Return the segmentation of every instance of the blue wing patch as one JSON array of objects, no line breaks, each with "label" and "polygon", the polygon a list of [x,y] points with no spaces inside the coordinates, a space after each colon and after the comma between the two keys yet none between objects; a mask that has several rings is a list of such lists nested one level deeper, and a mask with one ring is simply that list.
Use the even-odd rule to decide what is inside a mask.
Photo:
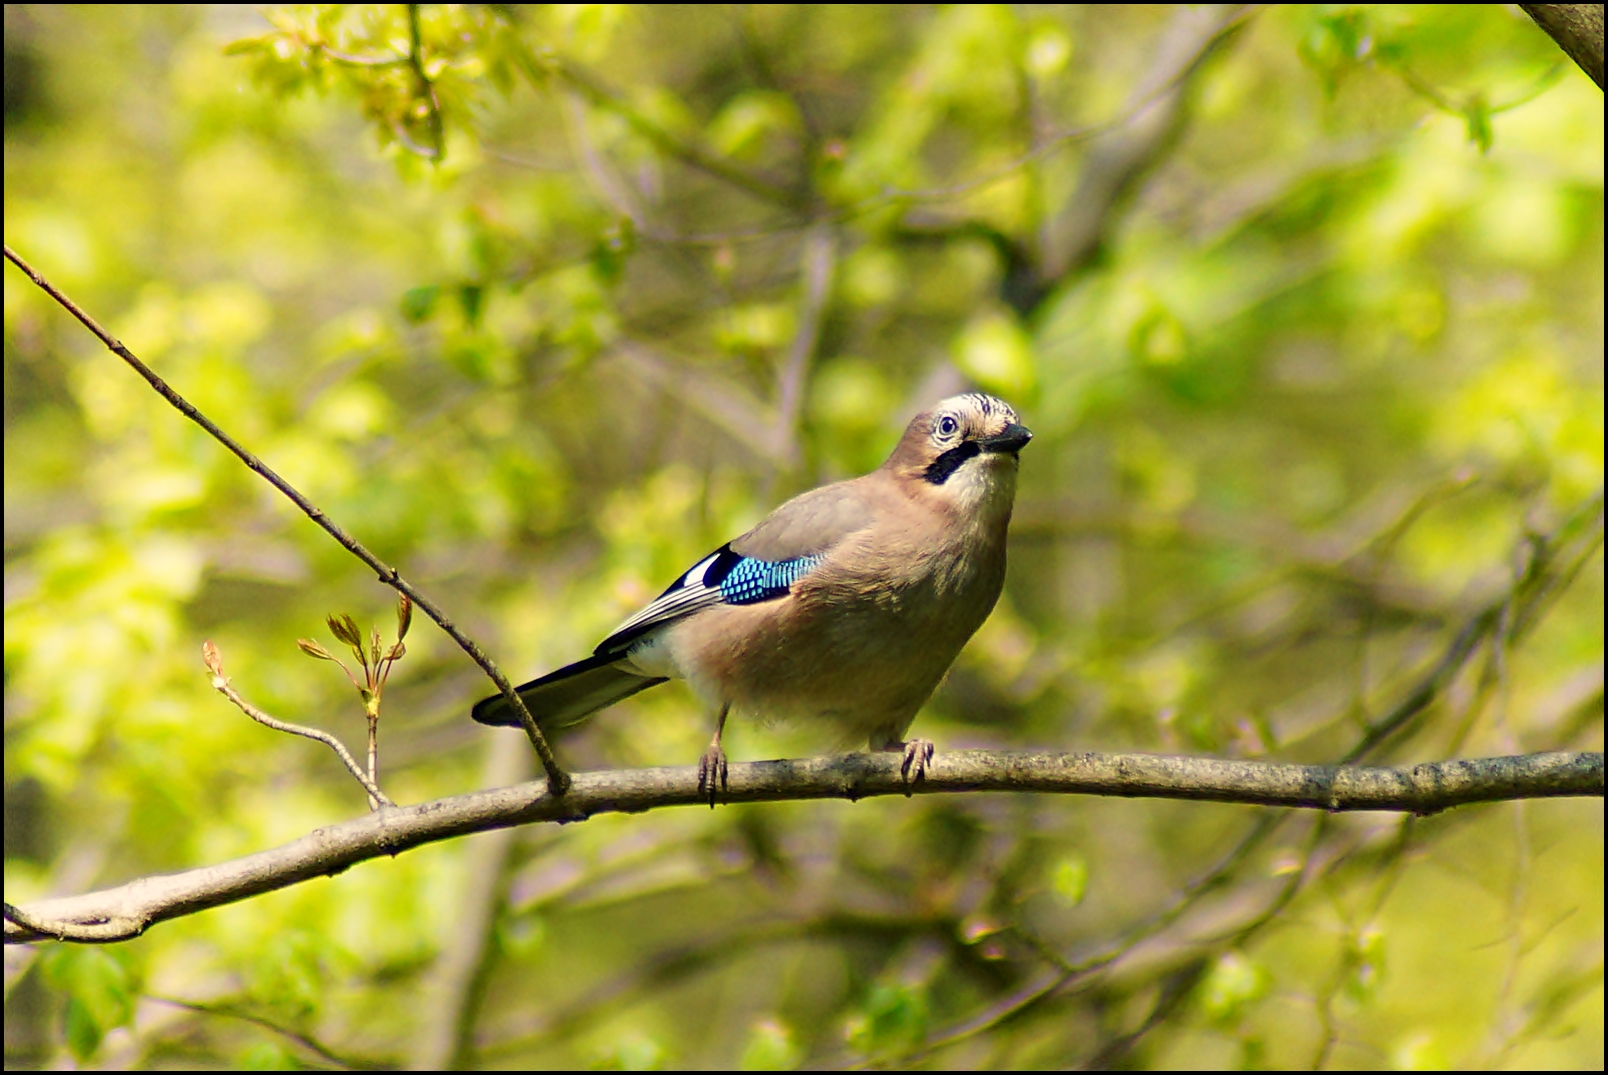
[{"label": "blue wing patch", "polygon": [[747,605],[776,599],[788,595],[793,584],[807,575],[822,562],[824,556],[812,555],[780,561],[767,561],[736,554],[728,544],[697,563],[653,601],[626,620],[597,647],[595,654],[619,653],[654,627],[718,604]]},{"label": "blue wing patch", "polygon": [[814,569],[821,561],[821,556],[806,556],[783,561],[767,561],[740,556],[731,551],[727,545],[704,573],[703,585],[718,589],[725,602],[738,605],[757,603],[786,595],[794,583]]}]

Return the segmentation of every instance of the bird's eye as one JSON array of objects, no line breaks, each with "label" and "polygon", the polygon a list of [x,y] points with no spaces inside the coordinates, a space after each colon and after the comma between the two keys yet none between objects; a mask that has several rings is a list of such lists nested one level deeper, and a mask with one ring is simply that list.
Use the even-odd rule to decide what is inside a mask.
[{"label": "bird's eye", "polygon": [[938,418],[935,428],[940,438],[945,439],[953,438],[959,430],[960,424],[957,418],[949,414],[944,414]]}]

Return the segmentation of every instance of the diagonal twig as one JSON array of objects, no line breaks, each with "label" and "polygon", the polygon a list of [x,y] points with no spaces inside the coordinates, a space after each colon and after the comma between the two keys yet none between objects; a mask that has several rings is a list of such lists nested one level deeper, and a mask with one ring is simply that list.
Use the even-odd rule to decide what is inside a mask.
[{"label": "diagonal twig", "polygon": [[95,335],[110,350],[142,376],[163,398],[204,430],[288,498],[341,545],[377,572],[378,580],[404,594],[450,636],[489,675],[519,717],[543,765],[551,793],[562,796],[570,782],[524,704],[506,678],[479,646],[461,632],[438,606],[347,533],[297,489],[198,410],[87,313],[6,245],[3,255]]}]

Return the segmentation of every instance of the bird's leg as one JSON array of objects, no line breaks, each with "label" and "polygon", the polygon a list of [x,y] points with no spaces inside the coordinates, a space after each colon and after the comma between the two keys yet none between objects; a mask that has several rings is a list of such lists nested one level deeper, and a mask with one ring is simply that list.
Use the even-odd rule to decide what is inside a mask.
[{"label": "bird's leg", "polygon": [[920,738],[913,738],[907,741],[891,739],[879,748],[873,748],[883,751],[895,751],[902,752],[901,774],[907,785],[906,796],[911,796],[915,784],[925,779],[928,764],[934,755],[935,747],[931,741]]},{"label": "bird's leg", "polygon": [[728,764],[721,746],[721,738],[730,707],[728,703],[722,705],[717,720],[717,726],[709,748],[699,760],[699,792],[708,791],[711,808],[714,809],[717,790],[717,779],[719,789],[724,790],[727,786]]}]

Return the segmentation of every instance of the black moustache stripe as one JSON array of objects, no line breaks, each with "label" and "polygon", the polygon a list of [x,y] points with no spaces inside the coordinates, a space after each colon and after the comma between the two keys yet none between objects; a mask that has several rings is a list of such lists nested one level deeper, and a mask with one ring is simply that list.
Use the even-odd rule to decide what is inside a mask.
[{"label": "black moustache stripe", "polygon": [[982,448],[976,440],[968,440],[940,454],[925,470],[924,477],[927,482],[936,485],[942,485],[967,461],[981,454]]}]

